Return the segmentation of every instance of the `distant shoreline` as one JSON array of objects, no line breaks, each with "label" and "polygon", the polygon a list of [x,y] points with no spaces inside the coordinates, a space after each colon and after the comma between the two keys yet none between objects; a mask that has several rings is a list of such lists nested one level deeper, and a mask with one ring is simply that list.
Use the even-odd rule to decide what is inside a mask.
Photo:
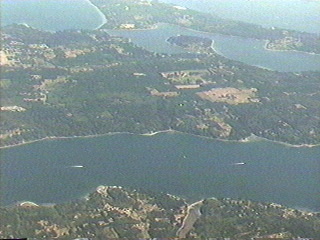
[{"label": "distant shoreline", "polygon": [[127,28],[129,29],[121,28],[117,28],[113,29],[107,28],[101,28],[100,30],[108,32],[106,31],[124,31],[128,32],[141,31],[147,31],[154,30],[158,29],[158,24],[154,24],[149,28],[131,28],[133,29]]},{"label": "distant shoreline", "polygon": [[264,49],[268,51],[279,52],[293,52],[306,54],[315,56],[319,55],[320,57],[320,54],[311,52],[302,51],[293,49],[291,50],[280,50],[268,48],[268,46],[270,42],[270,40],[265,40]]},{"label": "distant shoreline", "polygon": [[107,23],[107,21],[106,17],[100,9],[89,0],[85,0],[86,2],[94,8],[95,8],[101,19],[102,23],[93,30],[97,30],[100,29],[103,25]]},{"label": "distant shoreline", "polygon": [[[270,49],[267,47],[270,42],[270,40],[266,39],[265,40],[256,38],[250,38],[249,36],[249,39],[252,39],[265,42],[263,49],[268,51],[283,52],[294,52],[306,54],[311,55],[320,55],[320,54],[316,53],[312,53],[303,51],[295,50],[276,50]],[[204,34],[211,34],[222,35],[239,38],[244,38],[236,35],[231,35],[214,32],[207,32],[202,30],[198,30],[182,26],[178,25],[175,25],[180,27],[197,33]],[[225,57],[222,53],[218,52],[217,50],[213,48],[213,49],[216,53]],[[268,68],[257,66],[258,67],[263,68],[274,71],[274,70]],[[170,24],[173,25],[175,24]]]},{"label": "distant shoreline", "polygon": [[176,132],[173,130],[164,130],[155,132],[147,133],[140,133],[120,132],[111,132],[100,134],[87,135],[79,136],[76,135],[72,136],[49,136],[34,140],[27,141],[23,141],[20,143],[13,144],[5,146],[1,146],[0,149],[4,149],[16,147],[24,145],[26,145],[38,142],[50,140],[58,140],[67,139],[86,138],[92,138],[108,136],[123,134],[137,135],[146,136],[153,136],[159,133]]},{"label": "distant shoreline", "polygon": [[142,133],[120,132],[110,132],[102,134],[87,135],[79,136],[49,136],[42,138],[34,140],[27,141],[23,141],[20,143],[5,146],[1,146],[0,149],[6,149],[26,145],[38,142],[50,140],[55,140],[83,138],[94,138],[108,136],[124,134],[133,135],[137,135],[150,137],[159,134],[164,133],[184,134],[196,137],[208,139],[221,142],[248,143],[263,141],[270,142],[294,148],[307,148],[320,147],[320,143],[318,144],[292,144],[275,140],[271,140],[266,138],[260,137],[253,134],[245,138],[238,140],[232,140],[217,138],[189,133],[187,133],[171,129],[166,130],[161,130],[153,132]]}]

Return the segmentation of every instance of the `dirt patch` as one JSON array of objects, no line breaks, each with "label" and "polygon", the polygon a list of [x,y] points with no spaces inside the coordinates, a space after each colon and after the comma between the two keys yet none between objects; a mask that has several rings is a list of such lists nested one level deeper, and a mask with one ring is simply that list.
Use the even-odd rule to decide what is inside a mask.
[{"label": "dirt patch", "polygon": [[229,87],[225,88],[214,88],[208,91],[198,92],[197,95],[203,99],[208,100],[212,102],[223,102],[234,105],[241,104],[256,102],[260,102],[259,101],[256,97],[257,89],[253,88],[247,89],[240,89]]},{"label": "dirt patch", "polygon": [[0,51],[0,64],[1,66],[6,65],[10,65],[10,62],[5,52],[4,51]]}]

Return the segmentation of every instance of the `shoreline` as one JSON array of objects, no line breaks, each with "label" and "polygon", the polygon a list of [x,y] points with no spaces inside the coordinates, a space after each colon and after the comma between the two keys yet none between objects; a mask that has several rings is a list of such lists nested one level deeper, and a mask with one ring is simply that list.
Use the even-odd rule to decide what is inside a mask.
[{"label": "shoreline", "polygon": [[279,52],[293,52],[297,53],[306,54],[314,56],[320,56],[320,53],[307,52],[298,50],[282,50],[272,49],[268,48],[268,46],[270,42],[270,40],[265,40],[264,39],[265,43],[263,48],[268,51]]},{"label": "shoreline", "polygon": [[167,134],[184,134],[192,136],[211,140],[216,141],[230,143],[248,143],[259,142],[263,141],[277,144],[282,145],[287,147],[298,148],[307,148],[320,147],[320,143],[318,144],[292,144],[276,140],[272,140],[251,134],[251,135],[242,139],[236,140],[232,140],[217,138],[189,133],[187,133],[171,129],[161,130],[153,132],[142,133],[120,132],[111,132],[100,134],[89,135],[77,136],[49,136],[42,138],[34,140],[27,141],[23,141],[20,143],[4,146],[0,146],[0,150],[12,148],[30,144],[39,142],[43,141],[54,140],[73,139],[82,138],[93,138],[123,134],[133,135],[137,135],[149,137],[155,136],[155,135],[164,133]]},{"label": "shoreline", "polygon": [[288,52],[294,52],[306,54],[311,55],[320,55],[320,53],[316,53],[303,51],[297,50],[275,50],[267,48],[267,46],[270,42],[270,40],[266,39],[262,39],[250,37],[245,37],[229,34],[225,34],[217,32],[208,32],[187,27],[176,24],[164,23],[165,24],[174,25],[182,28],[188,30],[198,33],[203,34],[214,34],[222,36],[228,36],[238,38],[251,39],[259,41],[265,42],[263,49],[267,50],[268,51]]},{"label": "shoreline", "polygon": [[104,28],[100,29],[100,30],[108,32],[106,31],[122,31],[129,32],[133,31],[131,32],[138,31],[147,31],[154,30],[158,29],[158,24],[154,24],[149,28],[135,28],[131,29],[115,28],[116,29]]},{"label": "shoreline", "polygon": [[[215,49],[215,40],[213,39],[209,39],[211,40],[211,44],[209,48],[210,49],[216,54],[226,58],[228,57],[225,56],[219,51]],[[199,54],[196,52],[191,51],[193,50],[189,50],[185,48],[174,43],[171,43],[168,41],[170,37],[166,39],[165,42],[171,45],[173,45],[183,50],[187,53],[194,53]],[[210,52],[206,53],[203,54],[210,54]],[[182,36],[179,34],[177,35],[175,36]]]},{"label": "shoreline", "polygon": [[[100,18],[101,22],[98,26],[91,29],[90,27],[90,30],[98,30],[104,25],[107,23],[107,19],[106,17],[100,9],[95,5],[90,1],[92,0],[82,0],[86,3],[91,7],[95,9]],[[31,25],[29,24],[31,23],[21,22],[16,24],[27,26],[25,27],[31,28],[38,29],[42,31],[48,32],[55,33],[62,30],[52,30],[44,29],[40,27],[35,27]],[[3,25],[5,26],[11,25],[14,23],[10,23],[10,24]],[[80,30],[78,29],[72,29],[75,30]]]},{"label": "shoreline", "polygon": [[91,6],[94,8],[95,8],[101,19],[102,23],[95,28],[94,29],[94,30],[98,30],[99,29],[104,25],[108,22],[107,21],[106,17],[100,9],[89,0],[85,0],[85,2],[86,2]]},{"label": "shoreline", "polygon": [[[103,187],[119,188],[123,188],[123,186],[118,186],[100,185],[94,189],[83,196],[81,197],[76,197],[70,200],[56,203],[38,203],[31,201],[26,200],[10,203],[12,204],[4,205],[0,204],[0,208],[10,208],[14,207],[23,208],[34,208],[49,207],[53,207],[58,204],[64,204],[70,202],[74,202],[79,200],[83,200],[87,201],[90,194],[98,191],[98,188],[102,186]],[[177,235],[181,235],[179,233],[189,227],[185,225],[188,224],[187,221],[191,221],[188,218],[190,211],[196,211],[192,213],[198,216],[195,217],[199,218],[202,215],[199,208],[202,206],[204,201],[208,199],[218,199],[214,197],[206,197],[204,198],[200,198],[200,200],[194,200],[189,204],[188,205],[187,213],[180,228],[177,230]],[[284,207],[288,209],[293,209],[301,212],[310,213],[320,213],[320,211],[313,209],[290,206],[285,204],[278,204],[282,207]],[[250,200],[250,201],[266,203],[273,203],[277,204],[278,203],[265,201]],[[182,196],[169,194],[170,195],[174,197],[181,198],[181,197]],[[195,223],[192,221],[190,225],[191,225]],[[242,199],[244,198],[240,198],[240,200]]]},{"label": "shoreline", "polygon": [[34,140],[27,141],[23,141],[20,143],[13,144],[5,146],[1,146],[0,149],[6,149],[21,146],[30,144],[43,141],[54,140],[70,139],[85,138],[92,138],[108,136],[123,134],[137,135],[146,136],[153,136],[157,134],[161,133],[176,132],[173,130],[168,129],[170,130],[162,130],[154,132],[148,133],[141,133],[121,132],[110,132],[101,134],[87,135],[82,135],[76,136],[78,135],[70,136],[49,136],[41,138]]},{"label": "shoreline", "polygon": [[[294,52],[302,54],[306,54],[314,56],[320,56],[320,54],[316,53],[312,53],[303,51],[295,50],[275,50],[267,48],[268,43],[269,44],[270,40],[264,39],[251,38],[247,38],[235,35],[224,34],[216,32],[207,32],[202,30],[198,30],[176,24],[175,24],[159,22],[155,24],[154,23],[155,27],[154,28],[144,29],[102,29],[105,30],[126,31],[143,31],[154,30],[160,28],[164,25],[169,25],[176,26],[182,29],[193,32],[197,34],[214,35],[227,36],[237,38],[252,39],[257,41],[264,42],[264,44],[262,48],[263,49],[267,51],[282,52],[288,52],[286,53]],[[212,47],[212,49],[216,54],[220,55],[229,59],[229,58],[216,49],[216,48]],[[255,65],[251,65],[253,66],[261,68],[267,70],[275,71],[276,70],[267,67]],[[208,36],[204,36],[208,38],[210,37]]]},{"label": "shoreline", "polygon": [[[320,56],[320,53],[312,53],[303,51],[295,50],[275,50],[267,48],[267,46],[270,42],[270,40],[266,39],[261,39],[249,37],[248,38],[240,36],[234,35],[224,34],[217,32],[208,32],[201,30],[197,30],[192,28],[181,26],[176,24],[164,23],[158,23],[161,24],[167,24],[180,27],[181,28],[190,31],[200,34],[205,34],[216,35],[233,37],[237,38],[252,39],[258,41],[265,42],[263,48],[263,49],[267,51],[282,52],[293,52],[315,56]],[[251,65],[254,66],[268,70],[270,70],[274,71],[275,70],[261,66]],[[215,49],[213,49],[216,53],[220,55],[229,59],[229,58],[225,56],[221,53],[219,52]]]}]

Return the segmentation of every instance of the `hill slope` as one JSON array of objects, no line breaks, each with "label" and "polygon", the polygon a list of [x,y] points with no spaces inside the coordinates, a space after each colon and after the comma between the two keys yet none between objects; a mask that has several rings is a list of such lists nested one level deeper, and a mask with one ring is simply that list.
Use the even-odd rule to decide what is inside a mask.
[{"label": "hill slope", "polygon": [[[252,135],[293,144],[320,144],[319,114],[320,72],[284,73],[270,71],[227,59],[215,53],[206,46],[211,43],[205,39],[185,37],[171,38],[177,45],[188,39],[187,46],[194,42],[192,49],[200,53],[168,55],[149,52],[132,44],[128,39],[109,36],[105,31],[66,31],[54,33],[45,32],[19,25],[3,28],[1,57],[6,61],[2,61],[0,82],[1,96],[1,117],[0,132],[1,146],[7,146],[48,137],[77,136],[104,134],[111,132],[145,133],[171,129],[188,133],[222,139],[239,140]],[[193,47],[200,41],[205,45],[201,49]]]},{"label": "hill slope", "polygon": [[155,193],[115,187],[100,186],[85,199],[62,204],[58,204],[50,206],[36,206],[31,203],[25,203],[21,206],[0,208],[0,238],[9,238],[28,237],[38,239],[47,239],[54,238],[65,239],[94,237],[95,239],[118,238],[162,238],[185,237],[202,237],[209,238],[226,237],[247,238],[266,236],[273,237],[307,237],[320,238],[320,215],[291,209],[275,204],[226,199],[206,199],[193,204],[188,204],[184,199],[167,194]]}]

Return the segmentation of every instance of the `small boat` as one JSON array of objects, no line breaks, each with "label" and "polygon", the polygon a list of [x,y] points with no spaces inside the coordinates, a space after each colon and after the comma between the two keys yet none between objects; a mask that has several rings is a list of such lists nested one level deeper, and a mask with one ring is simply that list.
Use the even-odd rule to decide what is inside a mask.
[{"label": "small boat", "polygon": [[70,167],[74,168],[83,168],[85,166],[81,165],[74,165]]},{"label": "small boat", "polygon": [[247,163],[243,162],[240,162],[236,163],[231,164],[233,165],[245,165]]}]

